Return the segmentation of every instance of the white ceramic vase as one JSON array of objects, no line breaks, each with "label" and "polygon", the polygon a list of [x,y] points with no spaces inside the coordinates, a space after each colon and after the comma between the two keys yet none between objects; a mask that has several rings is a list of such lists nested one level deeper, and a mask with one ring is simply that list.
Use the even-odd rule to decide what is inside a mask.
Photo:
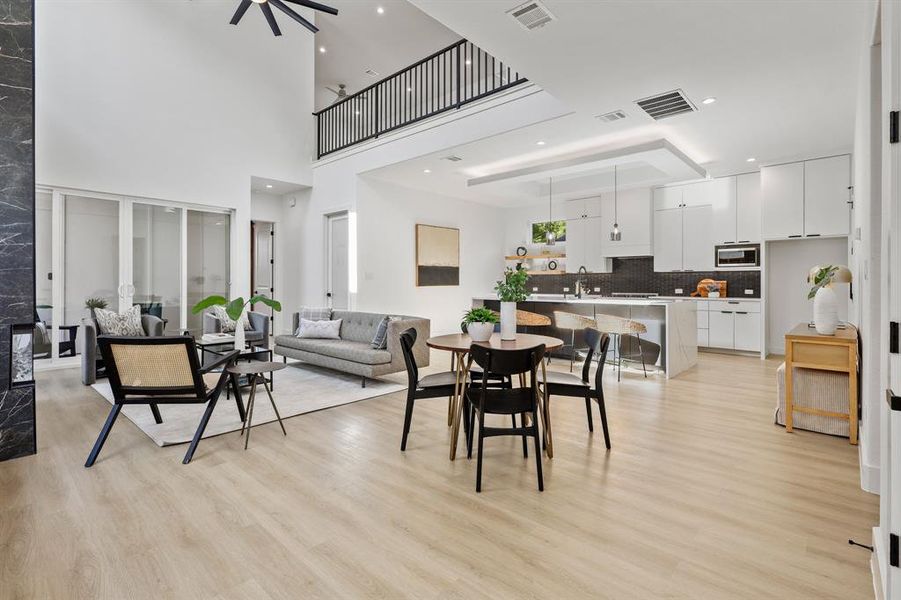
[{"label": "white ceramic vase", "polygon": [[516,340],[516,302],[500,302],[501,330],[501,340]]},{"label": "white ceramic vase", "polygon": [[814,322],[817,333],[824,335],[834,335],[837,329],[838,321],[837,301],[835,293],[832,288],[828,286],[824,286],[817,291],[814,298]]},{"label": "white ceramic vase", "polygon": [[236,350],[243,351],[245,348],[245,332],[243,324],[245,311],[242,311],[241,315],[237,321],[234,333],[234,346]]},{"label": "white ceramic vase", "polygon": [[466,325],[467,332],[473,342],[485,342],[489,340],[494,330],[494,323],[484,322],[486,323],[476,322],[472,323]]}]

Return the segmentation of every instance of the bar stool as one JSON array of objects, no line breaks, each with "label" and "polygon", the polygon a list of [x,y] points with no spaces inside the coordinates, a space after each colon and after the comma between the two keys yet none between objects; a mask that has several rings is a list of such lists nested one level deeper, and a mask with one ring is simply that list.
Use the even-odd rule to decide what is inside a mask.
[{"label": "bar stool", "polygon": [[641,334],[647,334],[647,328],[645,324],[637,321],[616,316],[602,314],[595,317],[596,327],[599,331],[607,333],[614,338],[615,362],[617,366],[617,380],[621,381],[622,351],[622,336],[635,336],[638,341],[639,354],[645,378],[647,373],[642,344]]},{"label": "bar stool", "polygon": [[565,344],[564,347],[569,346],[571,349],[570,374],[572,372],[575,358],[576,350],[574,343],[575,332],[584,330],[586,328],[596,328],[596,323],[594,318],[582,315],[560,311],[553,311],[555,327],[559,329],[568,330],[571,332],[571,340],[570,344]]}]

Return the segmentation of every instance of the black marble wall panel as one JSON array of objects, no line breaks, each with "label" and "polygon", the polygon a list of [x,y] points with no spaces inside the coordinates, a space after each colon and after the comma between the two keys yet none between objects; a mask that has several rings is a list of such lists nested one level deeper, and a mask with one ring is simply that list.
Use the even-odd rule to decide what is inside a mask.
[{"label": "black marble wall panel", "polygon": [[[760,298],[760,271],[668,272],[653,272],[653,257],[613,258],[612,273],[591,273],[582,276],[594,294],[607,295],[614,293],[655,293],[662,296],[676,296],[675,290],[681,288],[686,296],[696,290],[697,284],[701,279],[708,278],[727,281],[727,294],[731,297]],[[571,292],[575,292],[575,283],[579,275],[568,273],[563,275],[543,275],[530,277],[527,290],[538,288],[538,293],[562,293],[564,287],[569,287]],[[746,294],[744,290],[752,290],[752,294]],[[600,292],[593,292],[594,288],[600,288]]]},{"label": "black marble wall panel", "polygon": [[1,460],[35,453],[34,385],[31,381],[12,385],[10,378],[10,344],[13,325],[33,325],[35,311],[34,266],[34,84],[33,2],[29,0],[0,0],[0,341],[0,456]]}]

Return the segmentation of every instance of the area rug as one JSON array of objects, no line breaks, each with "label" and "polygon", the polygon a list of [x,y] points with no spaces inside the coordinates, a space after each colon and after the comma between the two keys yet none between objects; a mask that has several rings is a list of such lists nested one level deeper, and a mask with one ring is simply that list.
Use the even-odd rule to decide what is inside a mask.
[{"label": "area rug", "polygon": [[[287,368],[275,373],[273,396],[282,419],[385,395],[406,389],[404,377],[392,376],[379,380],[367,379],[366,388],[362,387],[360,377],[301,363],[289,363]],[[164,423],[156,424],[148,405],[131,405],[123,407],[122,413],[161,447],[191,442],[206,404],[189,404],[184,405],[158,405]],[[224,391],[217,404],[203,436],[205,438],[240,430],[241,424],[234,398],[226,399]],[[253,427],[271,422],[276,418],[264,389],[261,385],[257,390],[253,418]],[[102,381],[91,386],[112,405],[113,397],[108,382]],[[249,396],[250,388],[242,388],[242,395],[246,406]]]}]

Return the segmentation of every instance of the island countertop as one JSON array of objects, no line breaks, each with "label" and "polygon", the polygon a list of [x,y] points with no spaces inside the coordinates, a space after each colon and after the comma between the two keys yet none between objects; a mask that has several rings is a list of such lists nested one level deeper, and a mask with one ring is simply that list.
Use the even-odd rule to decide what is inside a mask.
[{"label": "island countertop", "polygon": [[[609,297],[584,295],[581,299],[572,295],[542,294],[532,294],[524,302],[562,303],[567,304],[604,305],[639,306],[665,306],[679,301],[675,299],[661,298],[656,297],[650,298]],[[496,294],[487,294],[479,296],[474,296],[473,300],[488,301],[498,301]]]}]

